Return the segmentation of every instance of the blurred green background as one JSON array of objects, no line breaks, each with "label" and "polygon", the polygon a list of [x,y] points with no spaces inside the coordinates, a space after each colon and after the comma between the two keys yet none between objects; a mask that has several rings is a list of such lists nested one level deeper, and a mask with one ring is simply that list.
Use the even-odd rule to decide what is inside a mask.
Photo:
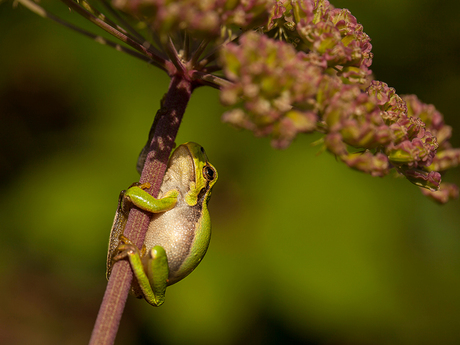
[{"label": "blurred green background", "polygon": [[[285,151],[273,151],[267,139],[254,138],[251,133],[234,130],[219,121],[224,109],[219,103],[217,90],[203,88],[195,91],[176,142],[196,141],[203,145],[220,174],[210,206],[213,223],[213,237],[206,259],[190,277],[168,289],[165,305],[158,309],[130,296],[121,324],[116,344],[460,344],[460,213],[458,200],[441,207],[424,198],[416,187],[400,177],[375,178],[350,170],[328,154],[316,155],[318,149],[310,145],[317,136],[301,136]],[[88,341],[105,287],[106,248],[119,191],[138,179],[134,166],[168,81],[163,72],[33,14],[21,6],[14,10],[10,1],[0,3],[0,231],[0,344],[82,344]],[[375,56],[372,68],[377,78],[396,88],[398,94],[415,93],[426,103],[434,103],[454,129],[454,145],[460,147],[460,125],[457,107],[460,79],[460,2],[431,0],[379,1],[343,0],[333,2],[336,6],[349,8],[371,37]],[[100,32],[56,1],[42,1],[43,6],[83,27]],[[459,168],[448,173],[446,180],[460,184]]]}]

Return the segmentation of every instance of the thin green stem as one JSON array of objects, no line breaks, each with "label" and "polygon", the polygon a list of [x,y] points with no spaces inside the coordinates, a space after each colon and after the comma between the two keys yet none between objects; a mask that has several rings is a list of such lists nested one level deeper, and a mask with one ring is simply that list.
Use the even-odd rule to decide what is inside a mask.
[{"label": "thin green stem", "polygon": [[130,49],[112,41],[105,38],[99,35],[96,35],[62,19],[45,10],[34,2],[29,0],[16,0],[20,3],[34,13],[44,18],[50,19],[57,23],[86,36],[101,44],[106,45],[117,50],[128,54],[132,56],[148,63],[151,63],[164,70],[166,70],[163,65],[154,64],[156,62],[144,55],[134,50]]},{"label": "thin green stem", "polygon": [[202,59],[200,61],[197,67],[195,68],[200,69],[202,69],[203,68],[210,63],[214,62],[218,57],[219,56],[217,51],[213,51],[215,52],[210,53]]},{"label": "thin green stem", "polygon": [[193,69],[197,63],[197,62],[204,51],[208,45],[210,41],[211,40],[205,39],[201,41],[199,46],[194,51],[192,56],[190,60],[190,63],[192,67]]},{"label": "thin green stem", "polygon": [[107,0],[102,1],[103,5],[117,21],[121,23],[125,29],[125,30],[130,32],[132,36],[136,37],[136,38],[139,42],[145,38],[137,32],[137,30],[132,27],[127,21],[123,19],[119,13],[113,9],[113,8]]},{"label": "thin green stem", "polygon": [[183,59],[184,61],[188,61],[189,59],[191,47],[190,37],[187,31],[184,32],[183,47]]},{"label": "thin green stem", "polygon": [[159,56],[148,49],[142,44],[145,42],[138,42],[132,38],[112,27],[102,20],[86,10],[73,1],[71,0],[60,0],[64,3],[79,14],[85,18],[89,20],[104,30],[120,40],[125,43],[137,50],[151,59],[156,66],[165,66],[161,69],[166,70],[166,63],[165,59]]},{"label": "thin green stem", "polygon": [[199,64],[194,68],[198,69],[202,69],[207,65],[215,61],[219,58],[219,48],[227,44],[238,41],[239,37],[240,36],[236,36],[232,38],[234,39],[228,39],[220,46],[216,46],[211,50],[208,53],[204,58],[200,60]]},{"label": "thin green stem", "polygon": [[164,57],[164,54],[158,49],[149,41],[143,36],[133,27],[116,11],[113,8],[107,1],[102,1],[104,6],[110,13],[123,27],[125,31],[130,33],[133,38],[139,42],[143,42],[142,44],[151,52],[159,56]]},{"label": "thin green stem", "polygon": [[217,89],[221,89],[223,87],[232,85],[232,82],[229,81],[223,78],[208,73],[204,73],[200,71],[193,71],[192,76],[192,80],[200,82],[201,85],[207,85]]},{"label": "thin green stem", "polygon": [[218,71],[222,71],[222,66],[218,65],[213,65],[211,66],[205,66],[207,67],[203,69],[204,74],[205,73],[213,73]]},{"label": "thin green stem", "polygon": [[175,66],[176,70],[176,74],[180,74],[185,75],[185,68],[182,62],[171,37],[168,36],[167,40],[163,46],[164,51],[166,52],[171,63]]},{"label": "thin green stem", "polygon": [[[80,0],[79,2],[83,8],[107,24],[126,35],[129,36],[128,32],[123,28],[121,27],[116,23],[108,18],[102,13],[88,2],[84,0]],[[135,39],[139,41],[138,37]]]}]

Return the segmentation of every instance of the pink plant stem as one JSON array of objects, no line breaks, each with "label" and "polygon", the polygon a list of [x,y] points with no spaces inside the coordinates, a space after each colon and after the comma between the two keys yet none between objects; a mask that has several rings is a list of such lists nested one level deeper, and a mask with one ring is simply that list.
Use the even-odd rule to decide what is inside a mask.
[{"label": "pink plant stem", "polygon": [[[140,183],[151,182],[151,187],[149,192],[157,198],[167,165],[170,154],[174,146],[175,139],[185,110],[193,89],[192,83],[181,76],[173,76],[168,91],[162,101],[161,107],[156,115],[154,125],[155,125],[153,137],[150,143],[150,147],[140,179]],[[113,344],[116,336],[133,277],[132,271],[127,261],[122,260],[116,263],[113,268],[97,318],[90,341],[91,345]],[[130,212],[124,234],[141,249],[150,218],[149,214],[133,207]]]}]

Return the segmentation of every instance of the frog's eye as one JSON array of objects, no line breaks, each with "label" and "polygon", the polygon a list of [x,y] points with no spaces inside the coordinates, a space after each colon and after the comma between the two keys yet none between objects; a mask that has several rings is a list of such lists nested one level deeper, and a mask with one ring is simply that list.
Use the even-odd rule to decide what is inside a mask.
[{"label": "frog's eye", "polygon": [[211,167],[207,165],[203,167],[203,175],[207,181],[212,181],[215,179],[216,175],[216,174],[215,170]]}]

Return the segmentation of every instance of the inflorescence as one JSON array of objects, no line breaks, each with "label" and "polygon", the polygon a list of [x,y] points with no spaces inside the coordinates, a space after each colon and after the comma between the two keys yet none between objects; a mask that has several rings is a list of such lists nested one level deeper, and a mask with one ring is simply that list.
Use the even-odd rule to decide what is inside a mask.
[{"label": "inflorescence", "polygon": [[[239,128],[250,130],[258,136],[269,136],[274,148],[287,148],[299,133],[322,132],[321,147],[329,151],[350,167],[373,176],[385,176],[393,169],[421,188],[424,194],[441,203],[458,196],[458,186],[441,182],[441,174],[460,164],[460,149],[452,147],[449,141],[453,129],[444,123],[443,116],[431,105],[424,104],[415,95],[401,96],[384,82],[374,80],[371,69],[372,57],[370,38],[348,9],[337,9],[326,0],[118,0],[98,2],[86,0],[60,0],[74,10],[130,46],[121,46],[68,24],[64,24],[93,38],[101,43],[110,45],[163,69],[170,75],[179,75],[190,80],[194,86],[206,85],[221,89],[221,102],[231,108],[223,116],[223,121]],[[38,14],[64,23],[29,0],[17,0]],[[97,7],[102,7],[115,17],[115,21],[109,20]],[[136,24],[131,25],[116,10],[123,12]],[[142,26],[148,34],[141,34],[136,30]]]}]

